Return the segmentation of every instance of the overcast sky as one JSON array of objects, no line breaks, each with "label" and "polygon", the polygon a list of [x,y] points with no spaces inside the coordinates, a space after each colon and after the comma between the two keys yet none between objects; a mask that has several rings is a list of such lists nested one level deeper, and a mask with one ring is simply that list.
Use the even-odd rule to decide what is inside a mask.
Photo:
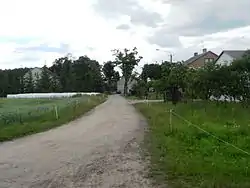
[{"label": "overcast sky", "polygon": [[[97,60],[101,63],[112,58],[111,50],[117,48],[131,48],[135,46],[138,48],[140,55],[144,57],[142,64],[169,59],[168,52],[174,53],[174,61],[188,59],[196,51],[200,53],[204,47],[219,54],[223,50],[229,49],[234,50],[240,50],[249,48],[250,40],[250,18],[249,14],[250,0],[204,0],[6,0],[0,2],[0,68],[10,68],[42,66],[46,63],[49,67],[54,59],[65,55],[70,52],[76,57],[81,55],[85,55]],[[164,51],[156,51],[157,48]]]}]

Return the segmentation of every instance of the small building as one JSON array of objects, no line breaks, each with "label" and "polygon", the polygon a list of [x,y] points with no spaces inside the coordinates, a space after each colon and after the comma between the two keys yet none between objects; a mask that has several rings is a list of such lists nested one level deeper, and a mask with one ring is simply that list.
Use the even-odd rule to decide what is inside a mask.
[{"label": "small building", "polygon": [[191,68],[199,68],[204,67],[204,66],[206,63],[215,62],[218,57],[219,56],[211,51],[207,51],[206,47],[205,49],[203,49],[201,54],[198,54],[198,52],[195,52],[193,56],[187,60],[185,62],[184,60],[184,65],[186,65]]},{"label": "small building", "polygon": [[[34,88],[36,88],[39,80],[42,78],[43,70],[43,68],[40,68],[36,67],[34,68],[33,68],[28,71],[24,74],[23,79],[24,88],[27,88],[27,85],[31,84],[29,82],[31,81]],[[53,73],[47,68],[45,69],[47,70],[50,81],[52,81],[53,84],[57,85],[61,84],[58,82],[60,82],[56,75]]]},{"label": "small building", "polygon": [[216,64],[223,65],[229,65],[235,60],[242,58],[242,57],[246,51],[244,50],[224,50],[226,51],[222,51],[218,58],[217,57]]},{"label": "small building", "polygon": [[[124,87],[125,79],[123,76],[117,83],[117,92],[118,92],[122,94],[124,94]],[[128,88],[127,93],[131,93],[130,92],[135,84],[137,83],[135,79],[130,79],[128,82]]]},{"label": "small building", "polygon": [[32,77],[32,81],[35,83],[40,79],[41,79],[42,72],[42,68],[40,68],[36,67],[31,69],[23,76],[24,80],[28,80],[30,76],[30,73]]}]

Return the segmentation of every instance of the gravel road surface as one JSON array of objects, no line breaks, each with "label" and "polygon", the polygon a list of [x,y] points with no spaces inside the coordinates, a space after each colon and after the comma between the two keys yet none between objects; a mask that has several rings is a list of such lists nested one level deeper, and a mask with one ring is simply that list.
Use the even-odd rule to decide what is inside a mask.
[{"label": "gravel road surface", "polygon": [[139,145],[143,138],[144,127],[145,123],[136,112],[134,108],[122,97],[115,95],[110,97],[107,101],[99,106],[83,117],[66,125],[48,131],[12,141],[0,144],[0,188],[86,188],[93,188],[97,187],[108,188],[116,187],[123,188],[146,188],[151,187],[149,180],[145,178],[146,170],[146,163],[141,158]]}]

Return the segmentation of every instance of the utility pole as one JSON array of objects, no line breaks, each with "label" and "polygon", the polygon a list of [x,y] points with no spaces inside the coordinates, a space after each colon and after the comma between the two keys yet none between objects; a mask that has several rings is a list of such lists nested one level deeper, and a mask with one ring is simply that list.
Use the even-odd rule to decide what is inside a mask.
[{"label": "utility pole", "polygon": [[169,57],[170,55],[170,63],[174,62],[172,61],[173,59],[173,55],[170,53]]},{"label": "utility pole", "polygon": [[170,61],[170,63],[173,63],[173,54],[171,52],[159,49],[156,49],[156,51],[161,51],[167,53],[169,53]]}]

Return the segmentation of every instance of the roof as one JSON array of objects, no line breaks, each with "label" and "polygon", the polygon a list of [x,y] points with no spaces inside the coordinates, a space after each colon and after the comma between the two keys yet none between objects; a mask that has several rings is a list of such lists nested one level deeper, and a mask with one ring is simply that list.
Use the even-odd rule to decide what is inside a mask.
[{"label": "roof", "polygon": [[221,57],[223,53],[225,53],[229,55],[230,56],[235,59],[239,59],[242,58],[242,57],[246,51],[247,50],[224,50],[224,52],[223,50],[219,56],[216,61]]},{"label": "roof", "polygon": [[208,51],[203,53],[196,55],[198,56],[194,56],[185,61],[184,64],[188,65],[189,64],[195,61],[204,56],[208,53],[212,53],[217,56],[217,54],[216,54],[211,51]]}]

